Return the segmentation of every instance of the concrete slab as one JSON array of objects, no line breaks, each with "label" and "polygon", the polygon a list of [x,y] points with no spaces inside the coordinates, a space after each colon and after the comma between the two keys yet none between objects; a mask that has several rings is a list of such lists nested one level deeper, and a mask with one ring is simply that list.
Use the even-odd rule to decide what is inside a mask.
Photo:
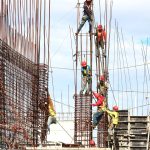
[{"label": "concrete slab", "polygon": [[54,148],[50,147],[42,147],[32,148],[28,148],[27,146],[26,150],[112,150],[109,148],[68,148],[54,147],[56,148],[52,147]]}]

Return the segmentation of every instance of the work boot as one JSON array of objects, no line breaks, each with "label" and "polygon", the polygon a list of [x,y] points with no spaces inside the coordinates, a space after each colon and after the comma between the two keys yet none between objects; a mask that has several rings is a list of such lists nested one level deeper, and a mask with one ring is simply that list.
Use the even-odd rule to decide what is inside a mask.
[{"label": "work boot", "polygon": [[73,97],[74,100],[77,96],[77,94],[74,94]]},{"label": "work boot", "polygon": [[99,57],[100,53],[99,55],[99,50],[96,50],[96,57]]},{"label": "work boot", "polygon": [[92,126],[93,131],[96,127],[95,125],[92,125]]},{"label": "work boot", "polygon": [[80,93],[80,95],[83,95],[83,90],[81,90]]},{"label": "work boot", "polygon": [[89,92],[87,91],[86,90],[85,95],[89,95]]},{"label": "work boot", "polygon": [[104,56],[102,57],[106,57],[106,54],[105,53],[101,54]]},{"label": "work boot", "polygon": [[75,33],[76,37],[79,33],[77,32]]}]

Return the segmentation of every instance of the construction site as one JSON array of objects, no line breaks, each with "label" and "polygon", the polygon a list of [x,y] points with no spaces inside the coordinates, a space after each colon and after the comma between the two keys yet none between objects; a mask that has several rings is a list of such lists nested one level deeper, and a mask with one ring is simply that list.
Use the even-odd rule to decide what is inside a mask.
[{"label": "construction site", "polygon": [[[115,9],[118,8],[115,0],[66,0],[58,2],[51,0],[0,0],[0,105],[0,150],[84,150],[150,150],[150,82],[149,62],[150,60],[150,41],[148,33],[146,31],[147,37],[139,38],[141,42],[136,42],[132,36],[125,38],[125,34],[119,24],[118,20],[114,19],[113,13],[119,15]],[[123,14],[120,6],[120,14]]]}]

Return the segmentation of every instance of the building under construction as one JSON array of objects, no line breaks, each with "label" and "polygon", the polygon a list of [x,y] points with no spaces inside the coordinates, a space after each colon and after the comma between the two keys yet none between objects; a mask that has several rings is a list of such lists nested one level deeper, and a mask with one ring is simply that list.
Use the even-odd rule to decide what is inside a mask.
[{"label": "building under construction", "polygon": [[[44,104],[47,102],[49,85],[49,68],[51,68],[50,49],[50,21],[51,1],[32,0],[0,0],[0,23],[1,27],[0,32],[0,149],[56,149],[96,149],[104,148],[102,149],[125,150],[150,150],[150,115],[134,115],[128,108],[126,109],[119,110],[119,124],[112,132],[109,128],[109,119],[108,115],[105,111],[95,130],[93,127],[93,112],[98,110],[92,107],[93,99],[92,91],[101,92],[97,85],[100,83],[100,76],[104,75],[106,80],[109,84],[108,92],[104,94],[105,98],[106,107],[109,107],[109,92],[112,92],[115,105],[119,105],[114,96],[114,92],[119,92],[112,89],[112,85],[110,83],[109,63],[110,55],[110,36],[111,30],[112,8],[113,2],[111,1],[105,0],[104,7],[104,12],[100,12],[100,19],[99,21],[103,26],[107,34],[106,40],[104,44],[104,49],[100,48],[98,56],[97,53],[97,46],[95,32],[97,27],[94,15],[91,26],[91,32],[87,32],[85,28],[79,33],[73,34],[75,41],[75,50],[72,54],[74,69],[74,104],[74,115],[70,117],[70,119],[64,117],[64,111],[60,115],[60,119],[57,115],[57,124],[70,136],[69,132],[62,126],[63,122],[67,126],[66,121],[73,121],[68,123],[70,126],[74,124],[73,134],[71,138],[73,142],[68,143],[57,141],[59,142],[48,141],[47,124],[49,113]],[[82,87],[82,75],[80,70],[82,61],[85,61],[91,67],[91,87],[89,93],[81,93],[80,91]],[[83,3],[78,0],[76,5],[77,15],[77,31],[81,22],[81,12],[83,8]],[[123,34],[119,32],[117,22],[115,28],[116,33],[115,37],[118,49],[122,46],[121,37],[123,41]],[[116,57],[117,61],[115,63],[119,64],[121,69],[121,63],[119,61],[123,51],[119,51]],[[52,131],[57,131],[56,125],[52,128],[49,136],[55,136]],[[118,86],[120,81],[125,81],[121,78],[123,73],[118,71],[119,77]],[[94,5],[95,1],[91,1],[91,10],[94,14]],[[97,144],[91,145],[90,141],[94,139]],[[56,135],[65,134],[59,130]],[[99,8],[104,6],[99,2]],[[72,37],[72,31],[70,28],[70,37]],[[104,13],[104,19],[101,15]],[[146,106],[147,110],[149,108],[147,104]],[[122,61],[124,61],[124,57],[123,55]],[[124,69],[124,73],[126,76],[126,72]],[[54,98],[55,104],[57,102]],[[141,106],[143,111],[143,106]]]}]

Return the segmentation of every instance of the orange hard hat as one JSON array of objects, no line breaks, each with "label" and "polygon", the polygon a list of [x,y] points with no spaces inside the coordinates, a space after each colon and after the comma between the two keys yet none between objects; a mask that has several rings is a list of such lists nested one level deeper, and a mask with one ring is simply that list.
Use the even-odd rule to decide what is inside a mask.
[{"label": "orange hard hat", "polygon": [[98,98],[100,95],[98,93],[94,92],[93,91],[93,96],[94,94],[95,98]]},{"label": "orange hard hat", "polygon": [[82,61],[81,65],[82,67],[86,67],[87,65],[86,61]]},{"label": "orange hard hat", "polygon": [[95,141],[91,139],[89,143],[91,146],[95,146]]},{"label": "orange hard hat", "polygon": [[113,110],[118,111],[118,106],[113,106]]},{"label": "orange hard hat", "polygon": [[98,30],[101,30],[102,29],[102,25],[98,25]]},{"label": "orange hard hat", "polygon": [[105,79],[104,75],[101,75],[100,78],[101,81],[105,81]]}]

